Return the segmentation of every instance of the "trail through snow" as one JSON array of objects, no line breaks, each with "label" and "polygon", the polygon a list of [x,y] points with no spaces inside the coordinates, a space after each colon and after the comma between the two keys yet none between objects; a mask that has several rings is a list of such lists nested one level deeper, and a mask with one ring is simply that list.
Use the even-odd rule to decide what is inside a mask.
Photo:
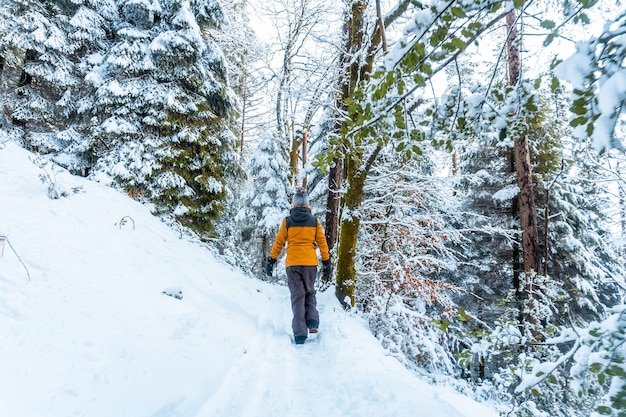
[{"label": "trail through snow", "polygon": [[[235,417],[352,416],[495,417],[497,413],[448,387],[431,386],[386,355],[361,318],[342,310],[331,290],[318,294],[322,330],[318,338],[298,347],[291,343],[289,294],[287,288],[251,279],[214,258],[204,245],[185,239],[150,215],[148,208],[109,188],[59,171],[56,184],[65,188],[82,187],[80,192],[52,201],[39,177],[43,171],[29,161],[30,154],[11,142],[3,143],[0,137],[0,235],[7,238],[0,249],[0,417]],[[180,300],[162,294],[169,288],[180,288],[184,297]]]}]

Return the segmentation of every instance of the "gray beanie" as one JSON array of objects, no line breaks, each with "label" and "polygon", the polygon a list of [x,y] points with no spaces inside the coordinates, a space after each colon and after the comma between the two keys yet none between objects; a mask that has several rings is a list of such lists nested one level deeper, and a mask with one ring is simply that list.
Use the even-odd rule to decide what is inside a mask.
[{"label": "gray beanie", "polygon": [[307,205],[309,201],[308,200],[308,196],[305,188],[301,187],[297,187],[293,199],[293,206],[296,207],[303,207]]}]

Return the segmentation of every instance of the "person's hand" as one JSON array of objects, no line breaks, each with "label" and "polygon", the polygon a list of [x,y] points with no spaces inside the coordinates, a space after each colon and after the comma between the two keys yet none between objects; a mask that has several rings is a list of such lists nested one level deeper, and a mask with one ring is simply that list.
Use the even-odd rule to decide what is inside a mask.
[{"label": "person's hand", "polygon": [[271,277],[272,276],[274,264],[276,263],[276,259],[274,259],[270,257],[270,259],[269,257],[265,266],[265,274]]},{"label": "person's hand", "polygon": [[327,284],[330,280],[331,276],[331,263],[330,259],[327,260],[322,262],[323,264],[323,268],[322,281]]}]

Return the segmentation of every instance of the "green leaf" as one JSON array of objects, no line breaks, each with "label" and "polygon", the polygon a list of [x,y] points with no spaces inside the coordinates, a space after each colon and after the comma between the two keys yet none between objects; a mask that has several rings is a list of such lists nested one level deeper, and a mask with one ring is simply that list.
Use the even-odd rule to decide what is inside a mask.
[{"label": "green leaf", "polygon": [[552,77],[551,84],[551,91],[554,92],[560,87],[560,80],[556,77]]},{"label": "green leaf", "polygon": [[385,73],[385,71],[381,70],[377,70],[379,71],[375,71],[371,78],[374,79],[378,79],[382,78],[382,77]]},{"label": "green leaf", "polygon": [[436,47],[439,43],[439,40],[437,32],[434,32],[431,37],[430,40],[430,44],[432,47]]},{"label": "green leaf", "polygon": [[563,62],[563,60],[562,59],[558,59],[555,57],[551,63],[550,68],[552,70],[557,67],[557,66]]},{"label": "green leaf", "polygon": [[393,71],[389,71],[386,76],[386,81],[389,85],[393,84],[394,78],[394,73]]},{"label": "green leaf", "polygon": [[438,38],[442,41],[445,39],[448,33],[449,29],[447,26],[443,26],[437,29]]},{"label": "green leaf", "polygon": [[525,1],[526,0],[513,0],[514,7],[516,8],[520,8],[524,5]]},{"label": "green leaf", "polygon": [[462,8],[458,7],[452,7],[451,10],[452,15],[458,18],[462,18],[466,17],[466,13],[465,12]]},{"label": "green leaf", "polygon": [[502,7],[503,3],[504,2],[497,2],[499,3],[495,3],[491,8],[490,13],[493,13],[497,11]]},{"label": "green leaf", "polygon": [[584,115],[587,113],[587,109],[583,105],[577,104],[574,102],[571,108],[571,111],[576,114],[579,115]]},{"label": "green leaf", "polygon": [[626,378],[626,371],[621,366],[614,364],[608,368],[607,373],[610,376],[616,376],[621,378],[622,379]]},{"label": "green leaf", "polygon": [[598,1],[599,0],[579,0],[579,1],[584,8],[589,8],[594,6]]},{"label": "green leaf", "polygon": [[420,73],[416,73],[413,78],[415,83],[419,86],[422,87],[426,85],[424,78]]},{"label": "green leaf", "polygon": [[451,43],[455,50],[456,49],[461,50],[465,49],[466,45],[466,43],[462,40],[460,38],[456,38],[456,37],[452,39]]},{"label": "green leaf", "polygon": [[400,79],[397,85],[398,94],[402,95],[404,92],[405,84],[406,84],[404,80],[402,79]]},{"label": "green leaf", "polygon": [[584,25],[587,25],[592,22],[591,21],[587,15],[586,13],[581,13],[575,16],[574,19],[574,23],[576,23],[580,22]]},{"label": "green leaf", "polygon": [[580,116],[578,117],[577,117],[570,122],[571,127],[575,127],[586,124],[588,118],[584,116]]},{"label": "green leaf", "polygon": [[548,29],[552,29],[556,26],[554,21],[550,20],[545,20],[541,22],[540,26],[543,28]]},{"label": "green leaf", "polygon": [[541,80],[542,82],[541,78],[537,78],[534,82],[533,85],[534,89],[539,89],[541,85]]},{"label": "green leaf", "polygon": [[543,43],[544,46],[548,46],[549,45],[553,42],[556,35],[556,33],[550,33],[550,34],[546,36],[546,38]]},{"label": "green leaf", "polygon": [[527,102],[525,106],[527,110],[529,110],[531,112],[537,112],[538,108],[537,107],[534,103],[531,102]]},{"label": "green leaf", "polygon": [[420,61],[420,57],[413,51],[409,51],[405,56],[404,61],[404,65],[405,65],[407,69],[411,69],[415,67],[419,62]]},{"label": "green leaf", "polygon": [[444,319],[444,320],[439,321],[437,320],[435,321],[434,319],[437,328],[438,328],[443,332],[445,332],[450,325],[450,322]]}]

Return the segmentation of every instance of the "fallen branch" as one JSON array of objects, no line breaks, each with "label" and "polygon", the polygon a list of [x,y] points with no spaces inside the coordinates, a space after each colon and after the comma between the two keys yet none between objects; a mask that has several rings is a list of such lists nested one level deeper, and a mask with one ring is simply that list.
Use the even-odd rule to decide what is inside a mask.
[{"label": "fallen branch", "polygon": [[132,229],[135,230],[135,223],[133,218],[129,216],[125,216],[121,218],[121,220],[117,223],[114,224],[117,226],[119,226],[120,230],[124,225],[128,224],[127,223],[129,219],[132,224]]},{"label": "fallen branch", "polygon": [[26,272],[29,281],[31,281],[31,279],[29,271],[17,252],[12,245],[7,236],[0,236],[0,243],[2,246],[2,257],[4,254],[4,242],[6,242],[24,268]]}]

